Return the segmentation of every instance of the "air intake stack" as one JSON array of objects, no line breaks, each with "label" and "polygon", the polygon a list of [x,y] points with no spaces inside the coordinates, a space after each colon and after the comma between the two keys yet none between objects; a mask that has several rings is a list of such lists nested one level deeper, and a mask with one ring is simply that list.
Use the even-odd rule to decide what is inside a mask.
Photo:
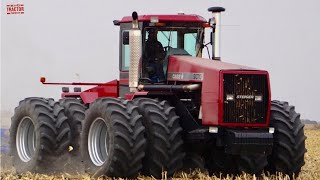
[{"label": "air intake stack", "polygon": [[220,44],[221,20],[221,12],[225,12],[225,8],[221,7],[211,7],[207,9],[209,10],[207,11],[212,12],[214,18],[210,19],[210,23],[212,27],[212,29],[213,35],[211,36],[212,48],[212,59],[215,60],[220,60],[221,57],[220,52]]},{"label": "air intake stack", "polygon": [[138,18],[138,14],[135,12],[133,12],[132,15],[132,27],[129,33],[130,54],[130,58],[129,77],[129,82],[130,92],[134,92],[137,91],[139,76],[139,65],[140,59],[142,55],[142,37],[140,28],[139,30]]}]

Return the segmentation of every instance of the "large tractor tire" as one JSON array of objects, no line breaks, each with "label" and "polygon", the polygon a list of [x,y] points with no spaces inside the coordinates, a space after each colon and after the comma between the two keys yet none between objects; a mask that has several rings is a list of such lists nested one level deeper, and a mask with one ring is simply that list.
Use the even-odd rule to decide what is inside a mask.
[{"label": "large tractor tire", "polygon": [[239,173],[246,172],[244,173],[255,174],[259,176],[261,175],[264,169],[267,165],[268,164],[266,155],[258,154],[256,155],[242,155],[237,158],[237,164]]},{"label": "large tractor tire", "polygon": [[285,173],[291,176],[296,175],[297,177],[301,169],[305,162],[304,157],[305,152],[306,154],[305,141],[306,137],[304,134],[304,124],[302,124],[300,118],[300,114],[296,113],[294,106],[290,106],[287,102],[273,101],[271,103],[271,109],[270,126],[275,128],[274,137],[274,142],[272,154],[268,158],[268,164],[269,162],[268,170],[272,172],[272,173],[279,172]]},{"label": "large tractor tire", "polygon": [[82,127],[82,124],[85,117],[86,106],[83,104],[81,100],[74,98],[65,98],[59,100],[60,105],[64,107],[64,112],[68,119],[68,123],[70,124],[71,130],[71,138],[72,140],[71,145],[73,148],[71,152],[74,156],[80,154],[78,153],[80,149],[80,135]]},{"label": "large tractor tire", "polygon": [[57,131],[56,142],[55,156],[60,156],[65,153],[68,152],[68,148],[70,145],[72,140],[71,137],[71,130],[70,125],[68,122],[68,118],[65,116],[64,109],[63,107],[59,105],[60,104],[52,99],[48,99],[48,103],[53,109],[53,114],[56,121],[55,126]]},{"label": "large tractor tire", "polygon": [[59,104],[50,99],[31,97],[20,101],[19,106],[15,108],[14,114],[12,118],[10,130],[10,153],[13,159],[13,165],[15,168],[17,173],[21,173],[29,171],[32,172],[46,172],[51,169],[51,164],[57,154],[63,152],[69,142],[70,127],[66,122],[67,119],[64,114],[63,109]]},{"label": "large tractor tire", "polygon": [[175,108],[169,105],[168,101],[159,101],[155,99],[145,98],[139,98],[134,100],[135,105],[139,106],[139,111],[143,118],[143,123],[146,128],[147,146],[146,155],[143,161],[143,173],[147,175],[151,175],[157,178],[161,178],[162,172],[167,170],[167,175],[171,176],[182,168],[185,154],[183,150],[182,129],[179,123],[179,116],[177,116],[175,112]]},{"label": "large tractor tire", "polygon": [[146,141],[144,135],[145,128],[142,123],[142,116],[139,114],[137,106],[134,106],[133,103],[128,101],[114,98],[100,98],[91,104],[89,108],[86,112],[86,116],[82,127],[81,138],[81,144],[80,148],[86,171],[87,172],[97,177],[101,175],[105,175],[113,177],[122,177],[135,178],[142,169],[142,159],[145,154],[145,149]]}]

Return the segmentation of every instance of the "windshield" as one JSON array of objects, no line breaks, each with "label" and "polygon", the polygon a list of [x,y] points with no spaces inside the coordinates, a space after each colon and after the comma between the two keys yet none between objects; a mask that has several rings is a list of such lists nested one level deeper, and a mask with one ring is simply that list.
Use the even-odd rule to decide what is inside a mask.
[{"label": "windshield", "polygon": [[[148,40],[150,37],[150,33],[153,33],[152,37],[156,36],[155,42],[156,41],[162,43],[158,46],[162,46],[165,52],[165,56],[170,55],[182,55],[193,56],[193,57],[197,56],[201,56],[201,53],[199,53],[201,50],[202,38],[203,34],[203,30],[202,28],[198,28],[174,27],[147,27],[144,31],[144,42],[148,42]],[[149,47],[146,47],[148,43],[144,43],[143,48],[144,50]]]}]

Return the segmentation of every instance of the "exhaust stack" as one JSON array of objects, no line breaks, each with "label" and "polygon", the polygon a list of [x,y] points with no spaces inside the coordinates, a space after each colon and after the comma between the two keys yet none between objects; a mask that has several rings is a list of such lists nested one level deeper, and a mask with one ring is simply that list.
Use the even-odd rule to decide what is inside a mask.
[{"label": "exhaust stack", "polygon": [[129,33],[130,53],[130,58],[129,77],[129,82],[130,92],[135,92],[137,91],[139,76],[139,65],[140,59],[142,55],[142,36],[141,31],[139,28],[138,20],[138,16],[137,12],[133,12],[132,15],[132,27]]},{"label": "exhaust stack", "polygon": [[219,62],[221,58],[220,51],[220,40],[221,34],[220,36],[221,28],[221,12],[225,12],[225,8],[221,7],[211,7],[207,9],[209,10],[207,11],[212,12],[213,16],[213,17],[210,21],[210,25],[212,26],[212,30],[213,34],[211,37],[212,47],[212,59],[215,60],[219,60]]}]

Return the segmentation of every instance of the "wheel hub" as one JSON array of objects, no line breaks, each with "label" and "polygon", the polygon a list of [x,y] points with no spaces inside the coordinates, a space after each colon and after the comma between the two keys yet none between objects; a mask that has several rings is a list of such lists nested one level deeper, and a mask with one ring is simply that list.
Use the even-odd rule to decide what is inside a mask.
[{"label": "wheel hub", "polygon": [[108,157],[108,139],[107,126],[103,119],[102,118],[98,118],[93,121],[93,122],[90,127],[89,131],[88,140],[88,149],[91,160],[96,166],[100,166],[104,164]]},{"label": "wheel hub", "polygon": [[31,160],[34,154],[35,150],[35,144],[36,138],[34,125],[31,118],[29,117],[24,117],[19,124],[17,132],[16,141],[16,145],[18,154],[20,158],[23,162],[27,162]]}]

